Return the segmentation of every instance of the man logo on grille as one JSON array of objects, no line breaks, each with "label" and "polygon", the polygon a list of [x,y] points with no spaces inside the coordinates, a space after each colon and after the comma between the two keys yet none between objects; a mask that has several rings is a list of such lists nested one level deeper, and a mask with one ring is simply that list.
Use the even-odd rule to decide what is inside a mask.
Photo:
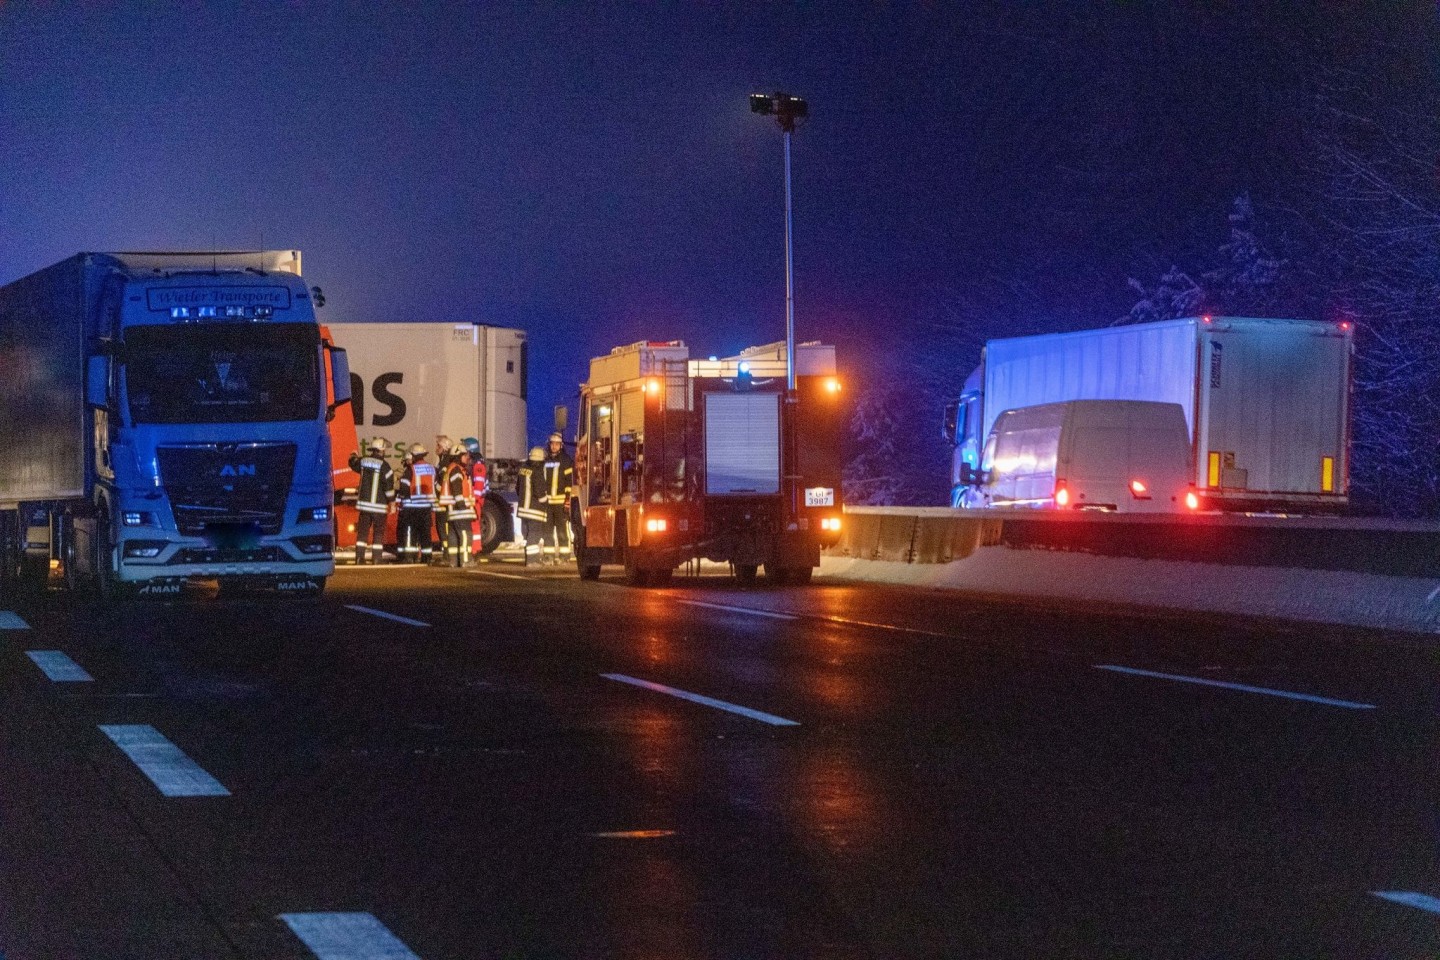
[{"label": "man logo on grille", "polygon": [[256,465],[252,464],[241,464],[235,465],[229,464],[225,464],[218,473],[221,476],[237,477],[242,476],[256,476]]}]

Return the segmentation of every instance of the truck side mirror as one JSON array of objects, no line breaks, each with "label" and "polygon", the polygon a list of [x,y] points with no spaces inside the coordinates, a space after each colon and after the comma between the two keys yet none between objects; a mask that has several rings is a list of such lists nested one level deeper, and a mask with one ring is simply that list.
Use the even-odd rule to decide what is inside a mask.
[{"label": "truck side mirror", "polygon": [[959,482],[963,485],[967,486],[976,485],[978,482],[975,469],[967,462],[962,462],[959,467]]},{"label": "truck side mirror", "polygon": [[944,418],[942,426],[942,437],[952,444],[956,443],[956,431],[959,403],[955,401],[947,404],[944,409]]},{"label": "truck side mirror", "polygon": [[108,409],[109,405],[108,389],[109,377],[109,358],[102,355],[92,355],[87,358],[86,373],[86,402],[88,406]]},{"label": "truck side mirror", "polygon": [[564,405],[557,405],[554,407],[553,420],[553,426],[554,432],[564,433],[568,426],[568,407]]},{"label": "truck side mirror", "polygon": [[352,400],[351,384],[347,353],[345,349],[327,345],[330,361],[331,401],[327,408],[327,420],[332,419],[338,407]]}]

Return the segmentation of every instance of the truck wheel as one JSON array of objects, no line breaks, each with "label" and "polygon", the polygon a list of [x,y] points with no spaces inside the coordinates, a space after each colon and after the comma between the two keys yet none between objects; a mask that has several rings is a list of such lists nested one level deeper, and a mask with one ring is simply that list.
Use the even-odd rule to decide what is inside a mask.
[{"label": "truck wheel", "polygon": [[492,553],[506,537],[509,515],[508,504],[490,497],[486,497],[481,513],[480,554]]},{"label": "truck wheel", "polygon": [[672,578],[673,570],[668,568],[662,569],[653,569],[649,571],[649,585],[653,587],[661,587],[668,586]]},{"label": "truck wheel", "polygon": [[756,564],[739,564],[734,566],[734,574],[737,581],[743,584],[752,584],[756,581],[759,568]]},{"label": "truck wheel", "polygon": [[785,585],[789,580],[789,571],[785,568],[767,562],[764,566],[764,570],[767,581],[775,585]]},{"label": "truck wheel", "polygon": [[0,511],[0,587],[8,591],[15,586],[18,570],[18,511]]},{"label": "truck wheel", "polygon": [[637,566],[630,562],[626,562],[626,577],[629,584],[638,587],[646,587],[650,585],[650,570]]},{"label": "truck wheel", "polygon": [[97,514],[95,535],[92,539],[92,561],[97,593],[102,601],[109,602],[120,599],[124,593],[123,586],[116,577],[114,567],[114,553],[113,532],[109,515],[103,511]]},{"label": "truck wheel", "polygon": [[812,579],[814,568],[810,567],[799,567],[797,568],[791,568],[787,571],[788,575],[788,582],[795,585],[802,585],[810,583]]}]

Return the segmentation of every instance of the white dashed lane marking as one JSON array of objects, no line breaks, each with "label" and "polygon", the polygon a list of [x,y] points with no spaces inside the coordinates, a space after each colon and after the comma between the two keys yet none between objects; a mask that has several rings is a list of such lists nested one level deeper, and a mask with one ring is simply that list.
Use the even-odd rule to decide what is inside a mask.
[{"label": "white dashed lane marking", "polygon": [[1418,909],[1434,914],[1440,914],[1440,899],[1416,892],[1406,891],[1372,891],[1372,895],[1382,899]]},{"label": "white dashed lane marking", "polygon": [[1351,709],[1364,710],[1376,709],[1375,705],[1329,698],[1306,694],[1201,678],[1150,671],[1114,665],[1095,665],[1095,669],[1137,676],[1155,678],[1283,698]]},{"label": "white dashed lane marking", "polygon": [[0,629],[19,630],[23,630],[30,629],[29,625],[23,619],[13,612],[7,611],[0,611]]},{"label": "white dashed lane marking", "polygon": [[42,670],[51,681],[60,682],[93,682],[93,677],[63,652],[51,650],[27,651],[26,655]]},{"label": "white dashed lane marking", "polygon": [[148,725],[100,725],[99,729],[117,745],[156,786],[165,797],[214,796],[229,796],[230,792],[154,728]]},{"label": "white dashed lane marking", "polygon": [[283,914],[278,917],[298,936],[319,960],[421,960],[370,913],[351,913],[295,913]]},{"label": "white dashed lane marking", "polygon": [[712,698],[620,674],[601,674],[604,678],[646,689],[743,716],[765,723],[778,726],[799,726],[798,722]]},{"label": "white dashed lane marking", "polygon": [[410,618],[363,606],[347,604],[346,607],[351,610],[409,625],[419,627],[430,627],[430,624]]},{"label": "white dashed lane marking", "polygon": [[795,620],[800,618],[794,615],[769,611],[760,609],[740,607],[692,600],[680,600],[681,603],[693,606],[784,620]]}]

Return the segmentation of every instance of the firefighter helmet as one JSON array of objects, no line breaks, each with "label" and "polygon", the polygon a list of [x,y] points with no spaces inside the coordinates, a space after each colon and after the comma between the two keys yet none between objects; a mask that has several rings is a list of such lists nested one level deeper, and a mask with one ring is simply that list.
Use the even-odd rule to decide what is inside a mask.
[{"label": "firefighter helmet", "polygon": [[549,437],[549,442],[554,443],[563,443],[563,438],[562,434],[558,432],[554,432]]},{"label": "firefighter helmet", "polygon": [[539,461],[544,459],[545,452],[541,447],[537,446],[531,449],[529,453],[529,459],[533,461]]},{"label": "firefighter helmet", "polygon": [[388,442],[382,437],[377,436],[368,440],[367,449],[372,452],[379,451],[383,453],[388,446]]},{"label": "firefighter helmet", "polygon": [[451,456],[458,457],[464,455],[469,454],[470,450],[463,444],[456,443],[449,451]]},{"label": "firefighter helmet", "polygon": [[478,455],[480,451],[480,443],[476,437],[466,437],[460,442],[468,451],[474,455]]},{"label": "firefighter helmet", "polygon": [[409,448],[409,453],[415,458],[424,458],[428,453],[427,449],[422,445],[416,444]]}]

